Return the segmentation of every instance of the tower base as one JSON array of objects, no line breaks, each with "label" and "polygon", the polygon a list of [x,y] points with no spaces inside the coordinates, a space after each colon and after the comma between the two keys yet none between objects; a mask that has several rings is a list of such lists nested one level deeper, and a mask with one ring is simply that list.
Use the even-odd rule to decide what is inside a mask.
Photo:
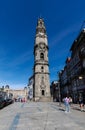
[{"label": "tower base", "polygon": [[51,97],[36,97],[35,96],[34,101],[39,102],[51,102],[51,100],[52,102]]}]

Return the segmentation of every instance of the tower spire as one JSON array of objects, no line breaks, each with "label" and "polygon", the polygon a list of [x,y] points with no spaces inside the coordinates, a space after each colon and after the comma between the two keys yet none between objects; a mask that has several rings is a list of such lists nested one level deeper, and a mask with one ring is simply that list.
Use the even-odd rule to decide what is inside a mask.
[{"label": "tower spire", "polygon": [[41,34],[46,34],[46,29],[44,24],[44,20],[41,18],[39,18],[37,24],[36,30],[36,34],[43,33]]}]

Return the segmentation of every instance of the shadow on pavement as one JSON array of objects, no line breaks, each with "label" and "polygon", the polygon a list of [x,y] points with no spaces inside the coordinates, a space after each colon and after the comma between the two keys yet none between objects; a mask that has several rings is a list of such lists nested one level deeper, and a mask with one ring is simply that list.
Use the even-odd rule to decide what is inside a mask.
[{"label": "shadow on pavement", "polygon": [[59,108],[59,110],[64,111],[66,111],[62,108]]},{"label": "shadow on pavement", "polygon": [[80,111],[80,109],[76,107],[72,107],[73,110],[77,110]]},{"label": "shadow on pavement", "polygon": [[83,110],[81,111],[80,108],[74,107],[71,109],[75,110],[83,112],[85,112],[85,110]]}]

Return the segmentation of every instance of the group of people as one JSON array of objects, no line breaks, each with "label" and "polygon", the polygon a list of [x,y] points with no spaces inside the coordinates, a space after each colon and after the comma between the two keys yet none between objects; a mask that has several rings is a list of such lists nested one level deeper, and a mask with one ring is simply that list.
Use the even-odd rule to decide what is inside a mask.
[{"label": "group of people", "polygon": [[[72,98],[70,97],[65,97],[63,100],[65,107],[65,113],[70,112],[70,107],[72,102]],[[84,110],[84,106],[83,99],[81,98],[79,98],[79,102],[80,110],[83,111]]]}]

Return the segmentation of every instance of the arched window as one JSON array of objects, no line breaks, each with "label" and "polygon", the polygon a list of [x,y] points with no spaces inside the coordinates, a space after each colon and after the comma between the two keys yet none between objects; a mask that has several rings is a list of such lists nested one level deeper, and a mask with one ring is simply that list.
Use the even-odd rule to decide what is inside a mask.
[{"label": "arched window", "polygon": [[45,67],[41,66],[41,72],[44,72],[44,68]]},{"label": "arched window", "polygon": [[42,53],[40,53],[40,59],[44,59],[44,54]]}]

